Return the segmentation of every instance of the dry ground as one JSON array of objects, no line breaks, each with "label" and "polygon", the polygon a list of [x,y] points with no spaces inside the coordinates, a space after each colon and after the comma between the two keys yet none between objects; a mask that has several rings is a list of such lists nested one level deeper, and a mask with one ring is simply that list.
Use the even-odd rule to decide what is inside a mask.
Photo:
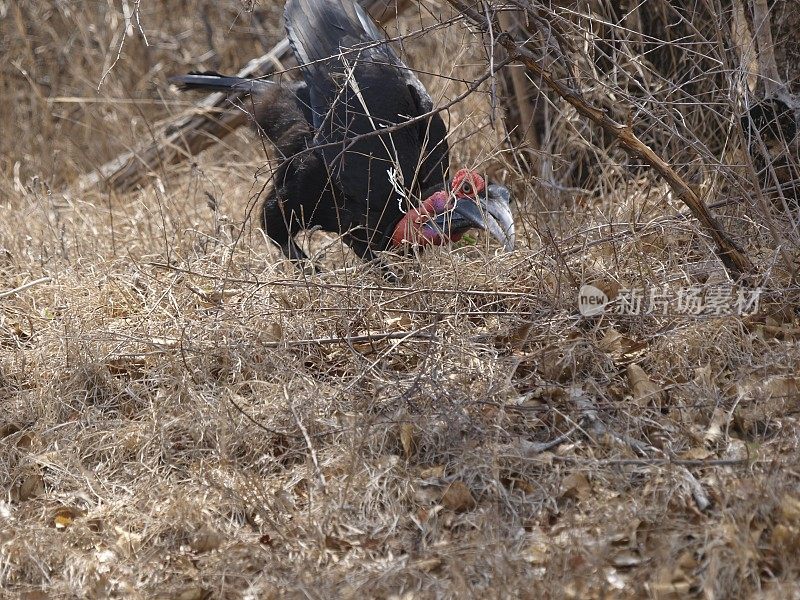
[{"label": "dry ground", "polygon": [[[453,163],[481,165],[514,188],[520,227],[518,249],[507,255],[483,241],[405,261],[403,282],[389,285],[372,269],[343,261],[332,237],[312,242],[334,271],[308,278],[281,259],[249,220],[269,173],[263,148],[243,129],[188,164],[163,168],[141,191],[121,196],[98,188],[77,194],[68,183],[149,135],[193,100],[168,89],[166,76],[200,67],[232,71],[281,37],[279,5],[229,1],[140,2],[142,35],[135,20],[127,31],[119,2],[0,2],[0,107],[0,292],[39,282],[0,299],[0,587],[9,597],[252,598],[293,597],[800,598],[800,473],[798,469],[798,302],[771,234],[747,199],[725,207],[724,224],[757,262],[770,292],[754,316],[579,318],[576,287],[586,280],[611,288],[681,286],[726,281],[706,238],[665,188],[648,174],[606,180],[604,195],[558,194],[524,176],[499,150],[502,130],[492,128],[487,94],[476,95],[451,111],[456,137],[478,130],[456,150]],[[482,70],[481,53],[469,32],[459,25],[406,44],[413,65],[466,80]],[[797,231],[784,213],[774,213],[790,257],[798,260]],[[443,101],[464,89],[458,81],[424,77]],[[412,31],[420,18],[408,17],[399,26]]]}]

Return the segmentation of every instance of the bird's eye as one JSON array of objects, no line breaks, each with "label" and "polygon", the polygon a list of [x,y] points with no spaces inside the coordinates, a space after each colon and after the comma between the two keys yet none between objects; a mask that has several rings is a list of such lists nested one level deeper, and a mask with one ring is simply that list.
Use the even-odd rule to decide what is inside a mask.
[{"label": "bird's eye", "polygon": [[461,186],[461,191],[463,194],[468,195],[472,194],[473,190],[472,184],[468,181],[464,181]]}]

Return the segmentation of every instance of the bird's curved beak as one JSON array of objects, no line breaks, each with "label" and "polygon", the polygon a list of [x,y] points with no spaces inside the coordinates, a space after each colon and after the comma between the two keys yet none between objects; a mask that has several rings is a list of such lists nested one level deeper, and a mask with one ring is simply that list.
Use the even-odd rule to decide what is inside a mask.
[{"label": "bird's curved beak", "polygon": [[434,223],[440,231],[453,233],[464,232],[469,229],[476,228],[485,230],[502,244],[507,251],[513,250],[515,239],[513,216],[510,207],[510,192],[503,186],[491,184],[487,187],[484,193],[477,198],[464,196],[458,197],[454,208],[446,213],[439,215],[434,219]]}]

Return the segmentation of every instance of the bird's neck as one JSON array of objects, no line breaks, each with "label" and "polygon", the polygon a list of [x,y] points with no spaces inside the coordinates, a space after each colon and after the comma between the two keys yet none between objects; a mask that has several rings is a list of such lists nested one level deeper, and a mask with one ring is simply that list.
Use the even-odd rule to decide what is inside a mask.
[{"label": "bird's neck", "polygon": [[430,244],[425,239],[423,232],[423,226],[430,219],[429,215],[420,207],[409,209],[399,221],[395,227],[394,231],[391,238],[391,246],[395,248],[399,248],[409,244],[416,245],[421,245]]},{"label": "bird's neck", "polygon": [[391,237],[391,246],[397,248],[407,245],[417,245],[421,246],[446,244],[447,240],[441,233],[432,228],[424,226],[438,214],[446,210],[449,195],[443,191],[439,191],[427,197],[419,206],[408,210],[398,222]]}]

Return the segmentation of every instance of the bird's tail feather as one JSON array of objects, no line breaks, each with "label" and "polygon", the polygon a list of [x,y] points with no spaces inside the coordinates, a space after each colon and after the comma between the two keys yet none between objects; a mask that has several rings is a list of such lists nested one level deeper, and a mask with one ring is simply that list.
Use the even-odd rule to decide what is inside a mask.
[{"label": "bird's tail feather", "polygon": [[257,130],[265,134],[284,157],[293,156],[306,148],[312,139],[309,91],[303,82],[280,84],[267,80],[230,77],[213,72],[203,72],[171,77],[169,81],[185,90],[202,90],[209,91],[242,92],[250,96],[249,100],[241,103],[241,108],[252,113]]},{"label": "bird's tail feather", "polygon": [[181,90],[196,90],[219,91],[242,92],[250,93],[255,92],[262,91],[276,84],[270,81],[258,79],[249,79],[232,76],[225,76],[215,72],[204,72],[202,73],[190,73],[186,75],[175,76],[169,78],[170,83],[177,85]]}]

